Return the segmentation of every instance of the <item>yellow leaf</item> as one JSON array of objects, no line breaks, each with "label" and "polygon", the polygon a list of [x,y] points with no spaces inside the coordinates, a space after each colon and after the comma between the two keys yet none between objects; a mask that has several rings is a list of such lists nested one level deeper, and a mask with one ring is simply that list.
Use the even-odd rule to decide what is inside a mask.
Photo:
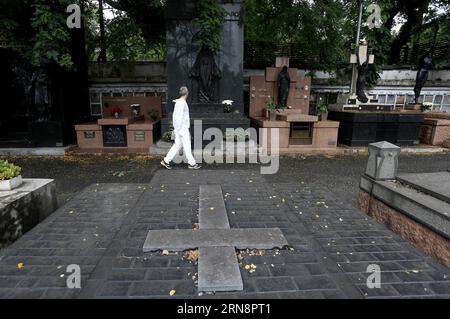
[{"label": "yellow leaf", "polygon": [[19,269],[25,268],[24,267],[24,265],[21,261],[20,264],[19,262],[17,266],[18,268]]},{"label": "yellow leaf", "polygon": [[169,294],[171,295],[169,296],[172,296],[176,294],[176,290],[171,290]]},{"label": "yellow leaf", "polygon": [[169,255],[169,251],[167,250],[163,250],[162,254],[165,255]]}]

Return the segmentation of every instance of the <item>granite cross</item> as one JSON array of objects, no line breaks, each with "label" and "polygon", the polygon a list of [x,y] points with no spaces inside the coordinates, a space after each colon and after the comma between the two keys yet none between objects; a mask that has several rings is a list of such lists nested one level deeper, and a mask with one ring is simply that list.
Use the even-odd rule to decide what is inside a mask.
[{"label": "granite cross", "polygon": [[289,244],[279,228],[261,228],[231,229],[229,223],[220,185],[201,185],[199,192],[199,229],[185,230],[181,229],[173,230],[150,230],[145,241],[143,251],[148,252],[161,250],[180,251],[199,248],[198,271],[198,290],[203,292],[220,291],[236,291],[243,290],[243,284],[235,249],[264,249],[283,248]]}]

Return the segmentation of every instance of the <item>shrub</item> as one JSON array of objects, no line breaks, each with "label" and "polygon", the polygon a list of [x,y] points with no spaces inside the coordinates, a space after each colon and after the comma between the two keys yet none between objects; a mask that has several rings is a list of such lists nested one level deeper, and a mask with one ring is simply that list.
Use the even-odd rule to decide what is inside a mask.
[{"label": "shrub", "polygon": [[21,168],[20,167],[6,161],[0,160],[0,180],[8,180],[13,178],[19,176],[21,172]]}]

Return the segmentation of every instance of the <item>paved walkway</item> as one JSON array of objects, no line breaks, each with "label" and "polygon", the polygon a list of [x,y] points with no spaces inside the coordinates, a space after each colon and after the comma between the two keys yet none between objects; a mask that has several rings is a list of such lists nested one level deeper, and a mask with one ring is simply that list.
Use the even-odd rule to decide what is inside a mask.
[{"label": "paved walkway", "polygon": [[[296,182],[285,183],[262,176],[257,169],[245,170],[158,171],[149,184],[107,184],[91,185],[8,249],[0,252],[0,298],[222,298],[311,298],[436,297],[450,298],[450,271],[423,254],[391,232],[356,210],[348,203],[341,202],[323,186]],[[220,293],[200,296],[196,289],[197,265],[186,260],[182,254],[142,253],[142,247],[149,229],[193,229],[198,222],[198,198],[199,185],[221,183],[231,228],[251,228],[280,227],[293,249],[267,251],[261,255],[257,252],[240,252],[244,291],[237,293]],[[80,264],[82,273],[82,290],[66,289],[66,267],[71,264]],[[368,289],[365,283],[368,275],[365,270],[369,264],[381,265],[382,289]],[[255,272],[244,269],[247,263],[256,265]],[[173,289],[177,293],[173,296],[168,295]]]}]

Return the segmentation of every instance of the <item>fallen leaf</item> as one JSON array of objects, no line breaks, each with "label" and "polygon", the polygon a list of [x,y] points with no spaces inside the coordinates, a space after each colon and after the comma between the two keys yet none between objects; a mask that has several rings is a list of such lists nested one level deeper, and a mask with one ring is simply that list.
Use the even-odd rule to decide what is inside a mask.
[{"label": "fallen leaf", "polygon": [[169,251],[167,250],[163,250],[162,253],[164,255],[169,255]]},{"label": "fallen leaf", "polygon": [[176,290],[171,290],[169,293],[170,296],[172,296],[176,294]]},{"label": "fallen leaf", "polygon": [[23,269],[24,268],[24,264],[21,262],[20,261],[17,265],[18,270],[19,269]]},{"label": "fallen leaf", "polygon": [[188,260],[193,263],[197,263],[199,255],[199,251],[197,250],[189,250],[191,251],[187,251],[184,255],[184,258]]}]

